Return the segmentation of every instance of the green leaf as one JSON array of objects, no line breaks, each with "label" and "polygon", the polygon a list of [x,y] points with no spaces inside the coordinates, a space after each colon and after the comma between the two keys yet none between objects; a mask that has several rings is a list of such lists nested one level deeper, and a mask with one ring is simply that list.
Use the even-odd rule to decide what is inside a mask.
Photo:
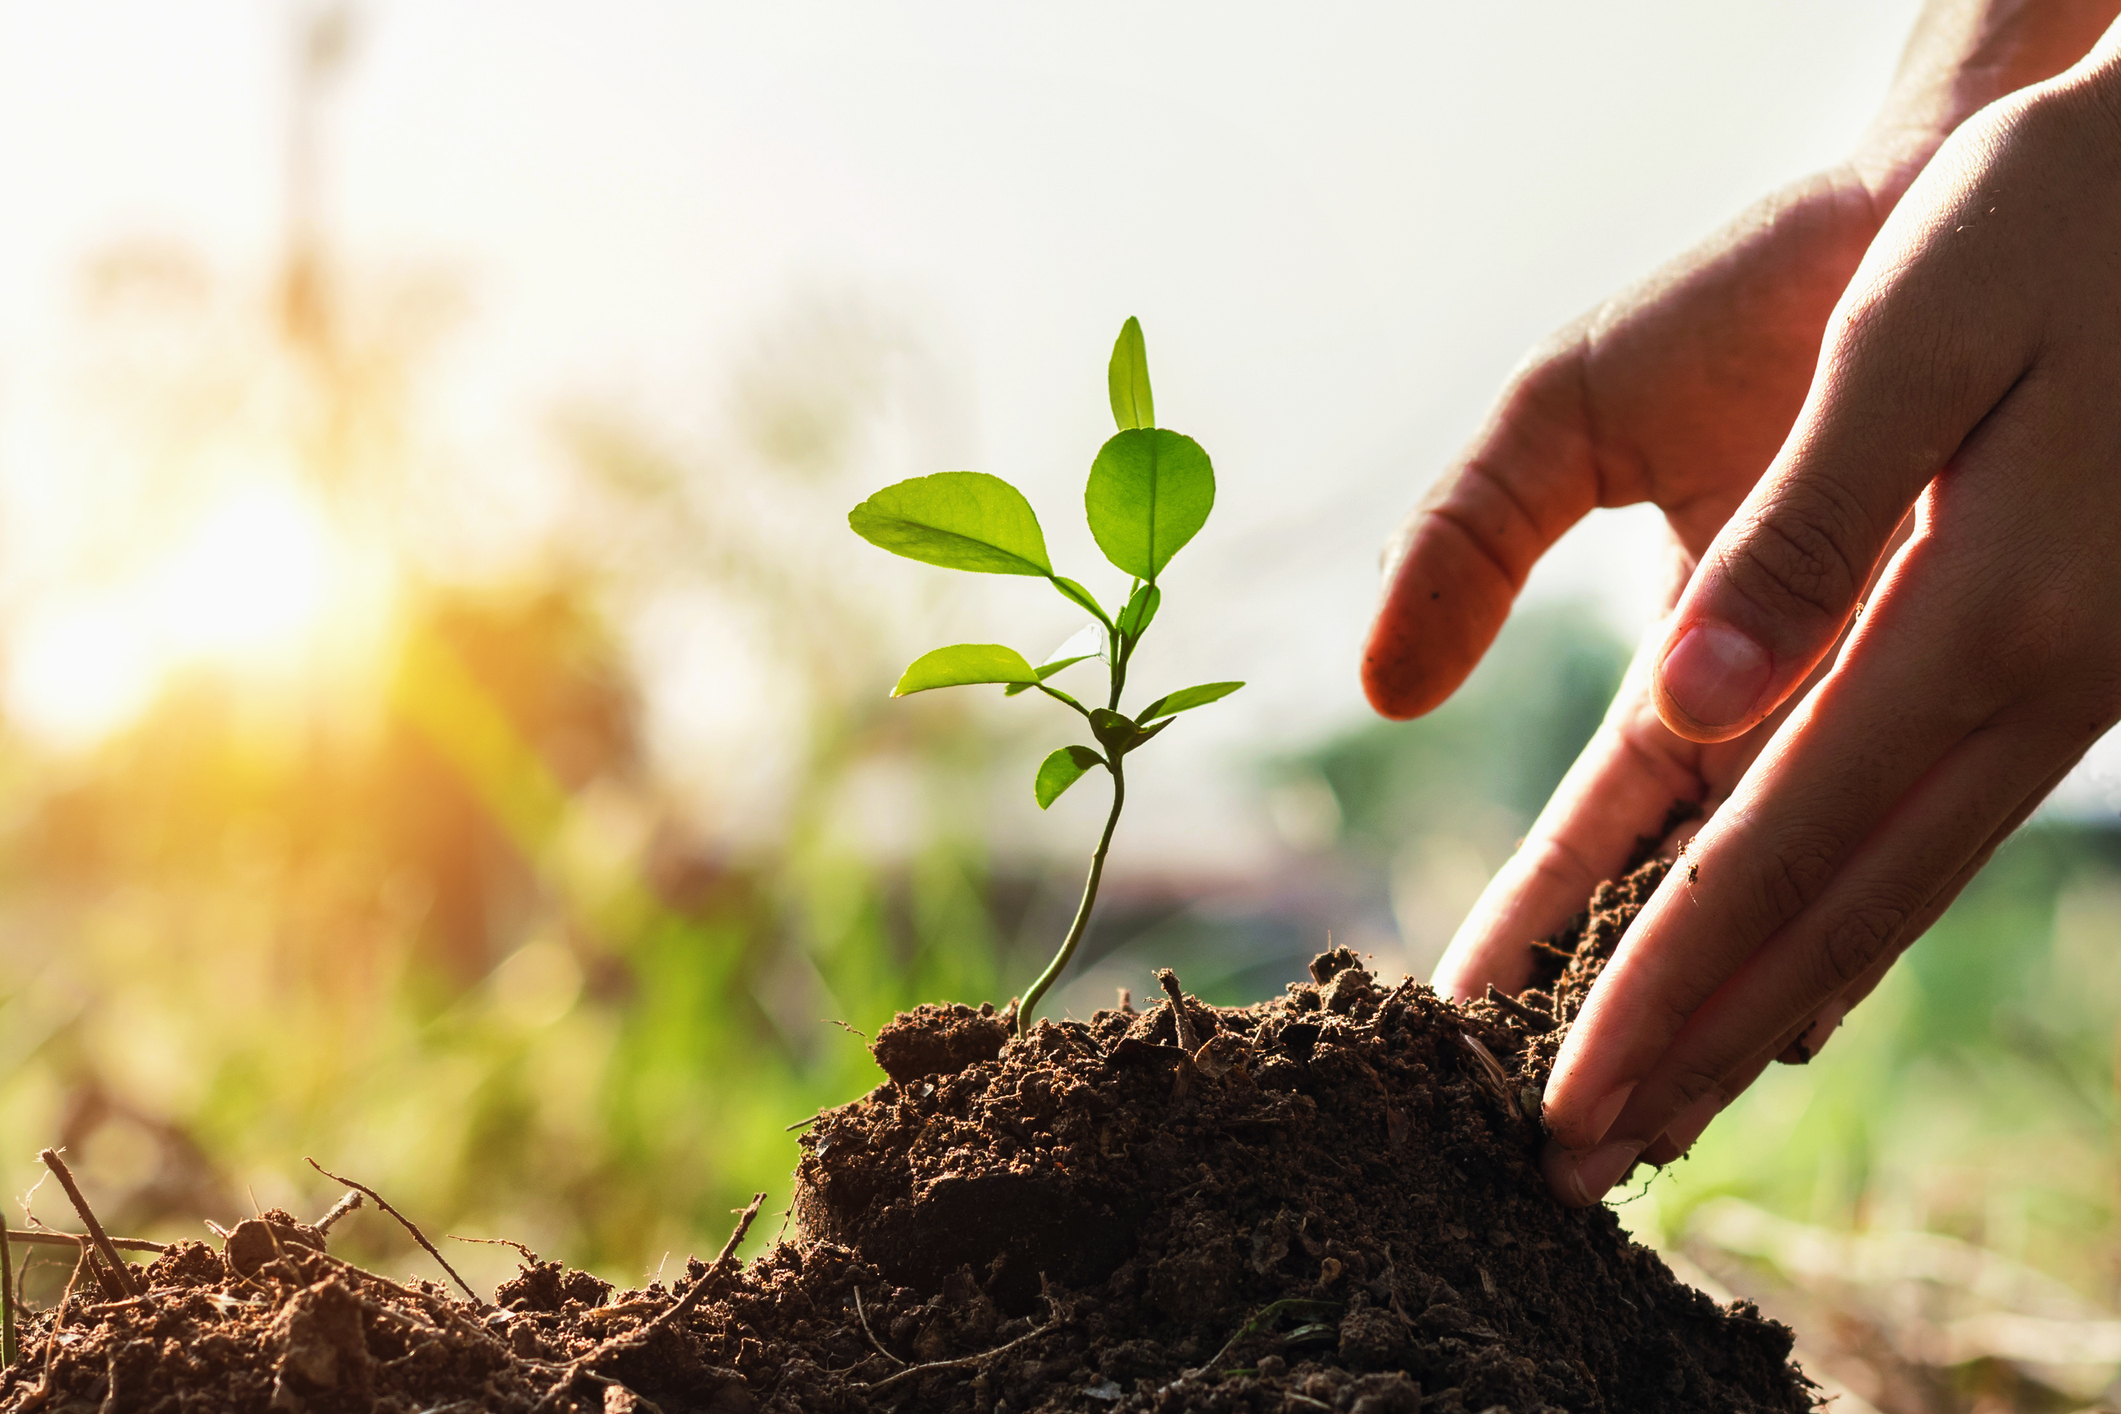
[{"label": "green leaf", "polygon": [[1097,544],[1115,566],[1139,579],[1153,582],[1166,563],[1201,529],[1214,505],[1215,484],[1211,461],[1195,441],[1175,432],[1154,428],[1121,431],[1106,442],[1095,459],[1085,492],[1086,515]]},{"label": "green leaf", "polygon": [[1144,339],[1138,319],[1129,316],[1115,344],[1108,368],[1108,385],[1112,409],[1117,426],[1123,430],[1155,427],[1153,400],[1147,365]]},{"label": "green leaf", "polygon": [[894,697],[943,687],[990,683],[1033,684],[1039,681],[1034,670],[1018,652],[1005,646],[990,644],[960,644],[934,650],[918,659],[906,669],[893,691]]},{"label": "green leaf", "polygon": [[1127,748],[1130,752],[1139,748],[1171,725],[1174,718],[1167,717],[1148,727],[1139,729]]},{"label": "green leaf", "polygon": [[1146,724],[1160,717],[1165,717],[1213,702],[1229,695],[1245,685],[1241,680],[1203,684],[1182,689],[1158,699],[1138,714],[1137,721]]},{"label": "green leaf", "polygon": [[1041,810],[1045,809],[1093,766],[1106,764],[1104,758],[1090,748],[1078,745],[1057,749],[1046,757],[1039,768],[1035,782],[1035,795]]},{"label": "green leaf", "polygon": [[1160,604],[1160,589],[1153,584],[1142,584],[1134,592],[1121,612],[1117,622],[1117,629],[1122,636],[1131,639],[1138,639],[1153,619]]},{"label": "green leaf", "polygon": [[[1037,682],[1042,682],[1066,668],[1100,655],[1092,653],[1052,661],[1039,665],[1034,671]],[[1005,690],[1005,696],[1013,696],[1030,689],[1035,684],[1027,683],[1011,683]]]},{"label": "green leaf", "polygon": [[1094,708],[1089,715],[1090,727],[1100,743],[1116,756],[1123,754],[1130,748],[1138,734],[1137,723],[1117,712],[1104,708]]},{"label": "green leaf", "polygon": [[1067,693],[1048,684],[1041,683],[1038,688],[1044,693],[1067,704],[1087,716],[1087,712],[1076,699]]},{"label": "green leaf", "polygon": [[964,471],[939,473],[905,480],[876,492],[849,513],[849,526],[870,542],[901,556],[940,566],[973,572],[1052,576],[1052,571],[1041,529],[1033,509],[1022,493],[1003,479],[982,473]]},{"label": "green leaf", "polygon": [[1076,604],[1088,610],[1101,624],[1109,626],[1112,622],[1090,591],[1075,581],[1063,576],[1051,575],[1051,581],[1059,592]]}]

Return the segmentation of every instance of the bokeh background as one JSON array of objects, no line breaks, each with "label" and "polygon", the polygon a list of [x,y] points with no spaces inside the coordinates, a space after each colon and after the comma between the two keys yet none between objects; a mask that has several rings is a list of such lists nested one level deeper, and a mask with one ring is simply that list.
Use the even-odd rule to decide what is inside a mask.
[{"label": "bokeh background", "polygon": [[[799,1122],[878,1078],[857,1036],[918,999],[1007,999],[1064,928],[1103,805],[1088,788],[1039,814],[1031,768],[1068,730],[1052,704],[972,692],[888,701],[896,671],[935,642],[997,638],[1038,656],[1079,627],[1043,585],[934,572],[862,545],[843,513],[876,485],[937,469],[995,471],[1031,493],[1063,571],[1113,590],[1075,508],[1106,421],[1103,360],[1127,314],[1145,322],[1161,420],[1200,439],[1219,470],[1217,516],[1177,563],[1137,678],[1145,691],[1238,676],[1246,691],[1181,721],[1141,762],[1097,926],[1053,1009],[1087,1013],[1167,962],[1201,995],[1234,1003],[1276,991],[1331,934],[1394,973],[1424,971],[1595,723],[1660,583],[1655,515],[1599,512],[1549,558],[1487,666],[1432,719],[1389,726],[1366,716],[1353,671],[1381,543],[1537,336],[1850,143],[1885,87],[1913,0],[1057,7],[95,0],[64,6],[0,0],[0,1180],[16,1227],[41,1144],[64,1143],[114,1229],[169,1238],[276,1203],[313,1215],[335,1196],[302,1156],[374,1183],[432,1230],[512,1238],[627,1282],[716,1243],[754,1187],[785,1200]],[[2113,752],[2100,750],[1808,1070],[1774,1074],[1622,1212],[1690,1276],[1790,1318],[1843,1410],[2083,1409],[2121,1373],[2115,1126],[2121,870]],[[344,1230],[358,1257],[410,1267],[400,1235],[366,1218]],[[513,1264],[505,1249],[463,1248],[460,1264],[491,1283]]]}]

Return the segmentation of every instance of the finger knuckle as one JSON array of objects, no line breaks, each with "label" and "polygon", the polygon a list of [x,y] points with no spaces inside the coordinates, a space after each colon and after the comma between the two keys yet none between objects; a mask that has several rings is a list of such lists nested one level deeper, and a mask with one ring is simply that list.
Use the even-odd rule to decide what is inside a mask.
[{"label": "finger knuckle", "polygon": [[1840,852],[1833,840],[1807,836],[1787,840],[1770,853],[1760,876],[1758,905],[1759,915],[1773,927],[1798,914],[1820,894],[1836,873]]},{"label": "finger knuckle", "polygon": [[1519,856],[1529,886],[1545,892],[1567,897],[1581,897],[1600,881],[1601,875],[1580,851],[1564,840],[1550,835],[1527,842]]},{"label": "finger knuckle", "polygon": [[1759,516],[1728,568],[1732,586],[1766,613],[1779,616],[1795,613],[1812,617],[1838,617],[1854,600],[1866,575],[1852,547],[1859,537],[1860,511],[1824,480],[1788,492]]},{"label": "finger knuckle", "polygon": [[1812,952],[1813,989],[1820,996],[1830,996],[1864,977],[1878,960],[1892,950],[1906,926],[1912,910],[1900,899],[1877,899],[1858,904],[1840,912],[1822,932]]},{"label": "finger knuckle", "polygon": [[1722,1096],[1727,1071],[1716,1059],[1708,1056],[1693,1056],[1676,1061],[1666,1079],[1668,1102],[1673,1110],[1682,1110],[1706,1096]]}]

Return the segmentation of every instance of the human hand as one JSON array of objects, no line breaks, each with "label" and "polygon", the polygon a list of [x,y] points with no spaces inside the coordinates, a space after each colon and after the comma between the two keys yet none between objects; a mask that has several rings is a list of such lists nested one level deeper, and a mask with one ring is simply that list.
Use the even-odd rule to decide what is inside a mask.
[{"label": "human hand", "polygon": [[[1622,942],[1572,1029],[1547,1090],[1548,1180],[1565,1202],[1594,1202],[1638,1160],[1675,1157],[1775,1055],[1808,1030],[1830,1030],[2121,712],[2121,475],[2121,26],[2079,66],[1979,113],[1948,142],[1883,227],[1833,318],[1816,377],[1787,443],[1704,557],[1636,682],[1672,735],[1708,752],[1762,750]],[[1912,511],[1906,543],[1890,544]]]},{"label": "human hand", "polygon": [[[2084,51],[2116,11],[2115,0],[1938,0],[1925,10],[1880,117],[1847,162],[1770,198],[1717,237],[1555,337],[1519,370],[1484,431],[1404,528],[1386,563],[1387,593],[1365,654],[1364,681],[1374,704],[1389,716],[1415,716],[1445,699],[1484,652],[1536,557],[1591,506],[1649,499],[1663,507],[1674,534],[1677,587],[1780,444],[1801,402],[1824,323],[1865,242],[1913,173],[1963,118],[1993,98],[2056,73]],[[1727,794],[1799,698],[1794,694],[1751,731],[1713,743],[1692,742],[1663,725],[1650,689],[1662,634],[1653,634],[1599,733],[1453,942],[1435,979],[1440,990],[1464,999],[1493,982],[1513,988],[1526,979],[1526,940],[1558,929],[1598,880],[1616,872],[1642,835],[1655,833],[1675,799],[1714,803]],[[1829,1005],[1808,1038],[1816,1048],[1846,999]],[[1660,1138],[1646,1153],[1659,1161],[1685,1148]]]},{"label": "human hand", "polygon": [[[1650,501],[1664,509],[1674,540],[1674,599],[1686,574],[1779,448],[1801,404],[1832,307],[1899,192],[1957,123],[1994,97],[2052,75],[2081,55],[2118,8],[2114,0],[1939,0],[1924,12],[1881,114],[1847,161],[1769,197],[1717,236],[1554,336],[1518,370],[1480,435],[1403,528],[1386,561],[1387,590],[1366,649],[1363,680],[1374,706],[1390,717],[1418,716],[1447,698],[1486,650],[1537,557],[1594,506]],[[1434,980],[1447,995],[1474,997],[1490,982],[1514,990],[1528,973],[1524,941],[1556,930],[1662,821],[1675,799],[1714,803],[1736,782],[1775,724],[1706,748],[1666,730],[1651,707],[1647,666],[1632,674],[1600,734],[1456,937]]]},{"label": "human hand", "polygon": [[2117,0],[1929,0],[1880,112],[1846,160],[1768,197],[1709,240],[1558,332],[1520,365],[1481,432],[1402,528],[1386,555],[1386,591],[1366,646],[1362,672],[1366,693],[1379,712],[1396,719],[1422,715],[1446,699],[1485,653],[1537,558],[1592,507],[1654,502],[1664,511],[1687,563],[1699,556],[1781,445],[1804,398],[1828,317],[1876,231],[1906,186],[1960,121],[1997,98],[2052,76],[2082,56],[2121,7]]}]

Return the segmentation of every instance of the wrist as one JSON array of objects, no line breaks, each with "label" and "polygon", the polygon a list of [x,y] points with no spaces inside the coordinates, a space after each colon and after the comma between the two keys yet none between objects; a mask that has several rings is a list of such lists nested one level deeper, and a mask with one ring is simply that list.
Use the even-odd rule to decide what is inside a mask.
[{"label": "wrist", "polygon": [[2110,48],[2121,0],[1930,0],[1916,25],[1879,114],[1856,144],[1848,165],[1872,195],[1882,219],[1948,137],[1972,115],[2003,97],[2056,76],[2085,59],[2089,50]]}]

